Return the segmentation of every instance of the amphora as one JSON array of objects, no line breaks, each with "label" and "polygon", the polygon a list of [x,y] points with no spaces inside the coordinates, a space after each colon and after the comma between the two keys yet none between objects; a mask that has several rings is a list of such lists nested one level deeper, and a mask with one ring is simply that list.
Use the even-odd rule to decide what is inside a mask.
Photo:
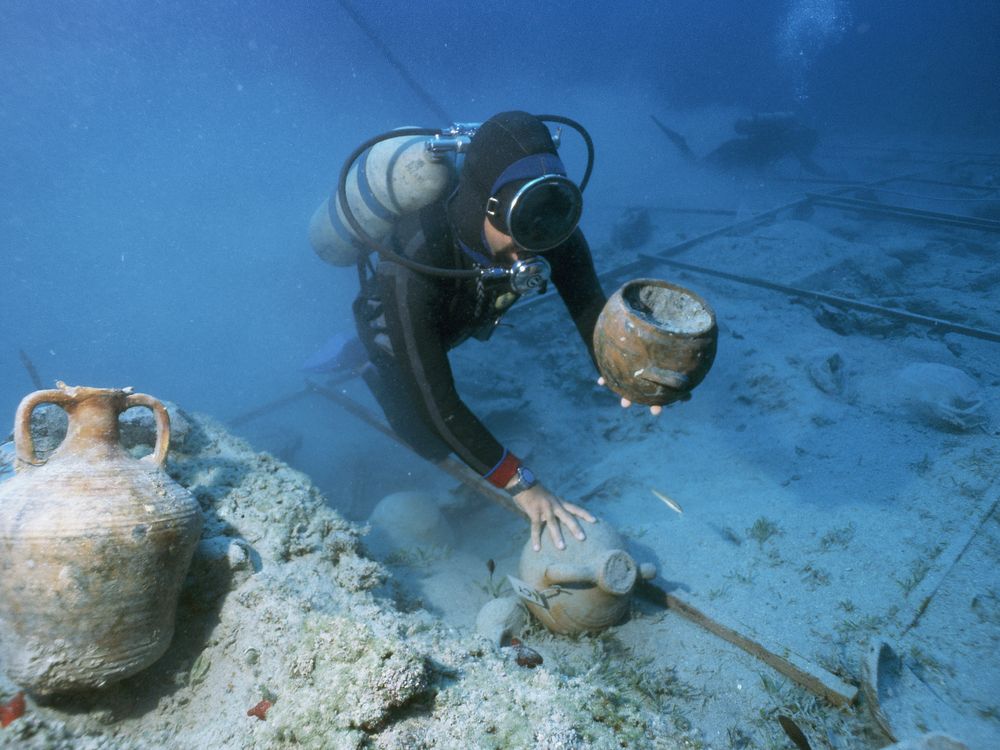
[{"label": "amphora", "polygon": [[[158,659],[172,640],[178,595],[202,527],[201,511],[191,495],[162,471],[169,447],[170,429],[168,413],[158,399],[126,389],[72,388],[60,382],[58,390],[35,391],[22,400],[15,417],[16,475],[0,485],[0,665],[15,683],[40,695],[102,686],[135,674]],[[119,444],[119,413],[134,406],[149,407],[154,413],[157,431],[154,452],[140,461],[129,456]],[[40,461],[35,454],[30,429],[31,412],[42,403],[58,404],[70,415],[66,438],[46,461]]]},{"label": "amphora", "polygon": [[[524,600],[533,616],[551,631],[564,634],[575,634],[600,631],[619,622],[628,610],[632,591],[639,576],[645,579],[653,578],[657,572],[652,564],[638,565],[625,549],[625,541],[608,523],[599,522],[595,524],[583,524],[587,539],[581,542],[567,532],[563,534],[566,546],[565,550],[556,550],[547,533],[543,532],[540,552],[535,552],[529,540],[522,552],[519,569],[521,581],[515,582],[515,590]],[[522,581],[530,587],[527,591],[517,590]]]}]

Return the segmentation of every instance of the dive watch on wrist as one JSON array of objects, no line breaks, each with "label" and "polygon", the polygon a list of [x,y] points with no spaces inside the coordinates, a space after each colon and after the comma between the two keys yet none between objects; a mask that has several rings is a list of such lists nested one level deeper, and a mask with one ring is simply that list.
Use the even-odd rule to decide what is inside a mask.
[{"label": "dive watch on wrist", "polygon": [[517,468],[515,476],[516,480],[514,484],[508,485],[505,489],[512,497],[535,486],[538,482],[537,479],[531,469],[525,466],[521,466]]}]

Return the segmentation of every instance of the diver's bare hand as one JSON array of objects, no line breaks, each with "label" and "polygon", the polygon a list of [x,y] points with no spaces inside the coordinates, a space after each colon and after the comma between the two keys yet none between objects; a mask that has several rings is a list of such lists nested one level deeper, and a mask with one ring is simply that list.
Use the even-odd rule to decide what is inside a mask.
[{"label": "diver's bare hand", "polygon": [[521,492],[513,497],[515,503],[529,518],[531,525],[531,541],[533,549],[537,552],[541,549],[541,538],[542,524],[546,525],[553,543],[557,549],[565,549],[561,526],[564,525],[581,542],[587,537],[576,518],[582,519],[590,523],[595,523],[597,519],[581,507],[561,500],[539,483],[534,486]]},{"label": "diver's bare hand", "polygon": [[[658,405],[650,405],[649,410],[652,415],[657,416],[662,412],[662,406]],[[630,400],[623,397],[620,400],[620,404],[622,408],[628,408],[633,404]],[[601,386],[606,386],[605,378],[603,376],[598,378],[597,383]]]}]

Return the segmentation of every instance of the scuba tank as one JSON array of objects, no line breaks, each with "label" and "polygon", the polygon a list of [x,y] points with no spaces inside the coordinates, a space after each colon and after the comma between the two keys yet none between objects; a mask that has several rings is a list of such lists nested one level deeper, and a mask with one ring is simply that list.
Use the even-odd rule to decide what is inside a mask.
[{"label": "scuba tank", "polygon": [[[334,193],[313,213],[309,228],[309,240],[320,259],[337,266],[356,265],[363,277],[368,255],[373,252],[383,255],[413,270],[439,277],[458,278],[475,278],[512,274],[511,270],[485,268],[473,270],[434,268],[396,254],[387,241],[397,219],[405,214],[417,211],[439,199],[454,182],[458,171],[458,157],[466,151],[481,123],[456,123],[444,129],[411,127],[401,128],[372,137],[353,150],[342,167]],[[581,193],[588,182],[593,168],[594,152],[593,142],[584,128],[572,119],[556,115],[537,115],[538,119],[567,125],[581,134],[587,149],[587,166],[579,186]],[[558,148],[561,134],[557,131],[552,137]]]},{"label": "scuba tank", "polygon": [[[417,135],[391,136],[362,151],[360,158],[352,160],[343,194],[350,211],[368,236],[381,243],[390,233],[396,220],[402,215],[417,211],[438,199],[453,182],[456,172],[453,160],[428,148],[428,138]],[[367,252],[366,242],[354,229],[345,216],[337,190],[313,214],[309,227],[310,244],[321,259],[336,266],[355,266],[359,255]]]}]

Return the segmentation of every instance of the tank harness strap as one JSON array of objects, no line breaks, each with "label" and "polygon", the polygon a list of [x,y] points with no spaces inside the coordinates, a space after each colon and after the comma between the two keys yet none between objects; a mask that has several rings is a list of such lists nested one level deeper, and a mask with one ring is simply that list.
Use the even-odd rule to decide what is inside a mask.
[{"label": "tank harness strap", "polygon": [[382,204],[374,194],[367,176],[367,160],[371,149],[365,149],[358,163],[356,180],[358,193],[368,210],[377,217],[389,223],[393,222],[397,217],[390,209]]}]

